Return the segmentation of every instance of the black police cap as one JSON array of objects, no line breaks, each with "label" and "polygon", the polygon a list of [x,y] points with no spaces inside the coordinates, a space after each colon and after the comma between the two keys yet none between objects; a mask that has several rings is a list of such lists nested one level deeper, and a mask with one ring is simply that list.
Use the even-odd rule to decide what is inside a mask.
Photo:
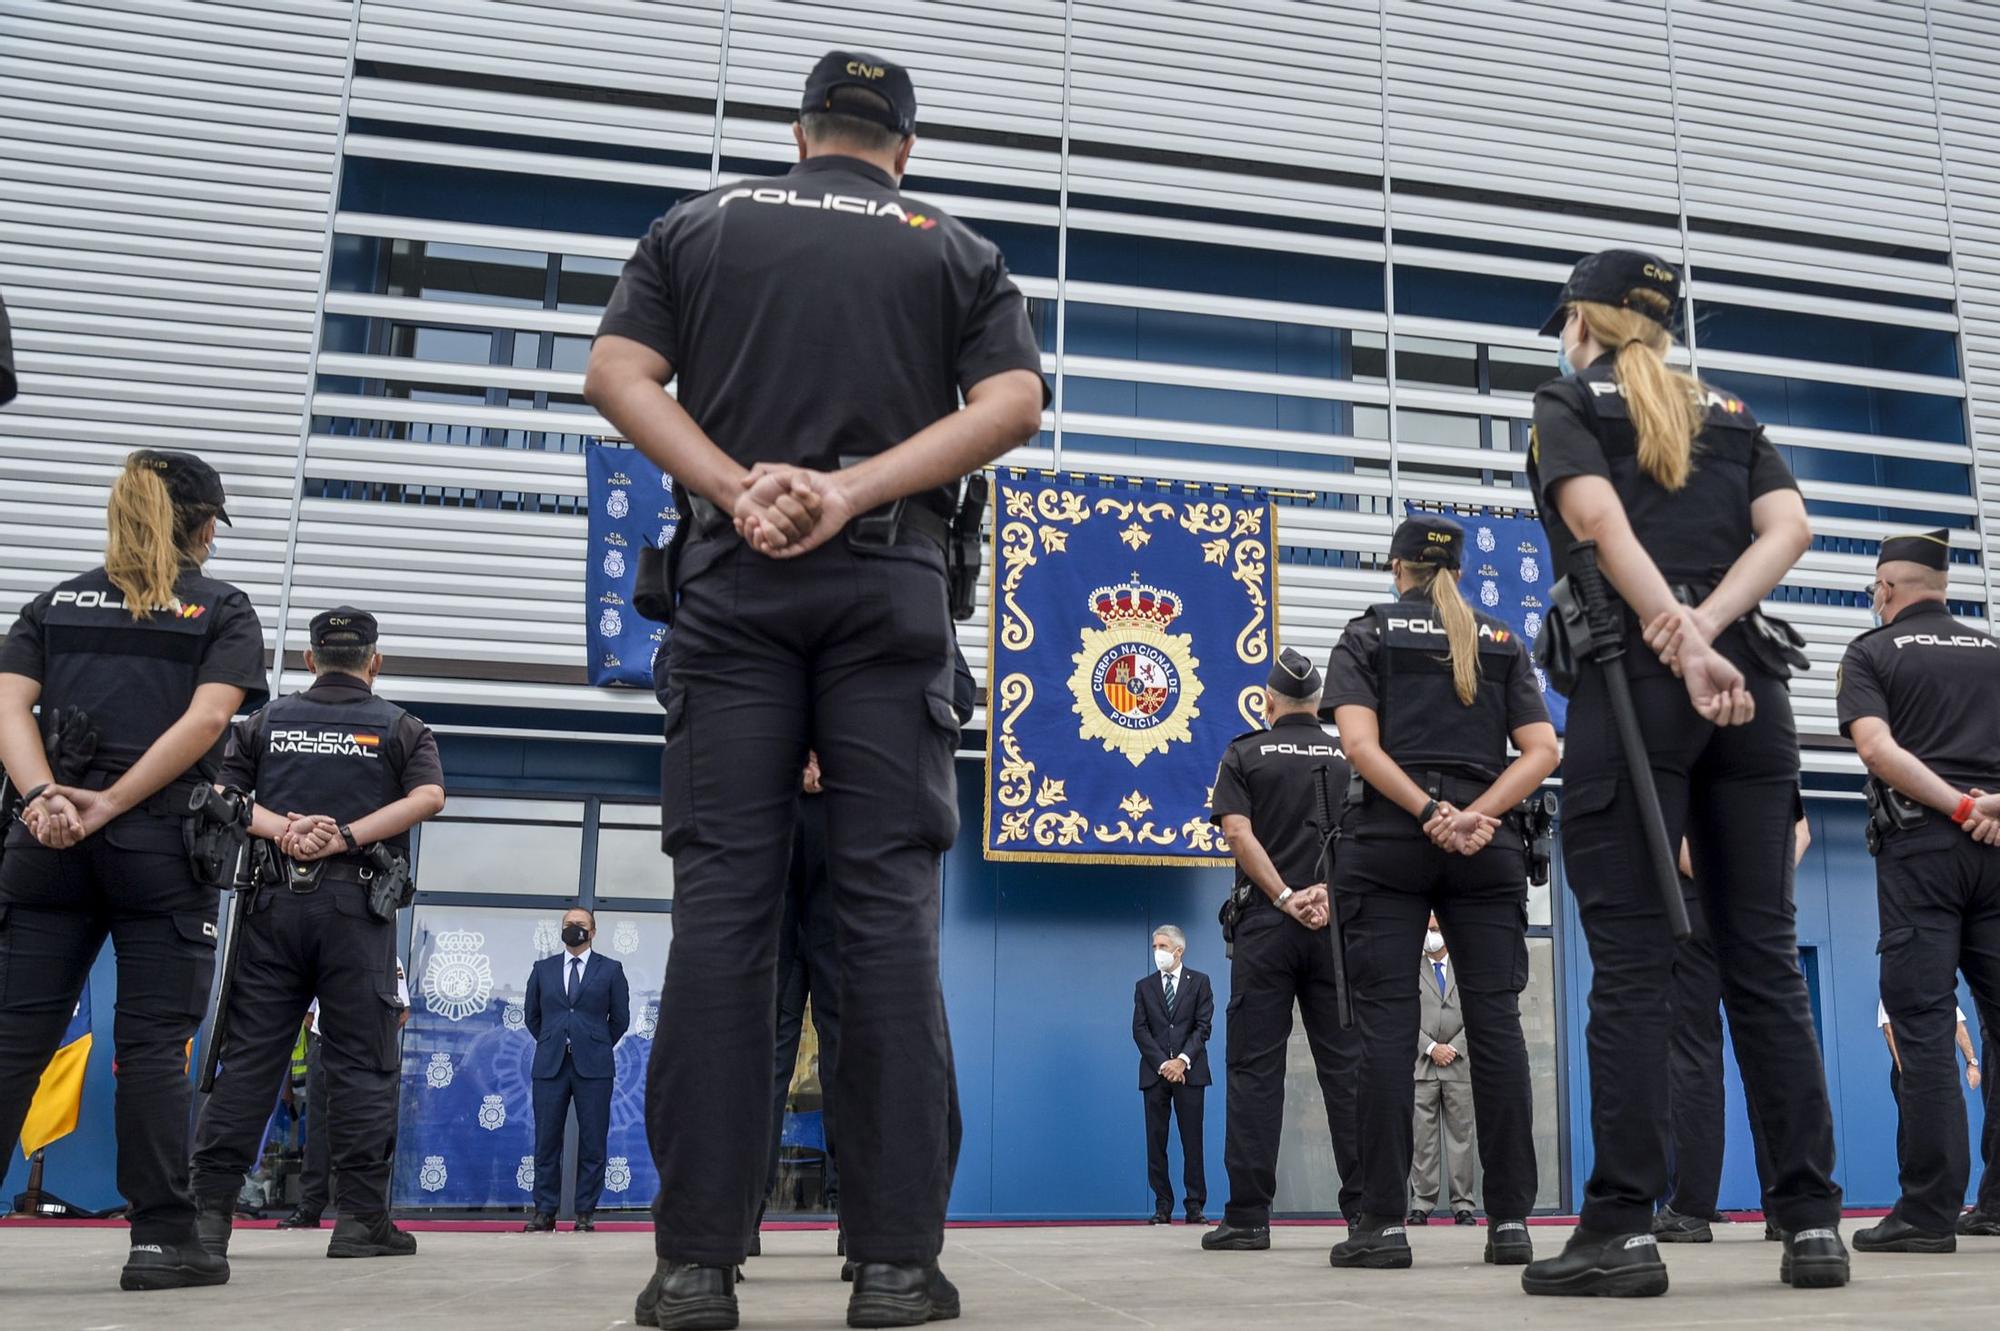
[{"label": "black police cap", "polygon": [[[1678,269],[1654,255],[1630,249],[1611,249],[1587,256],[1576,265],[1560,293],[1557,306],[1540,330],[1542,335],[1556,335],[1566,323],[1568,307],[1577,302],[1599,303],[1630,309],[1673,331],[1678,327],[1682,308],[1681,279]],[[1643,303],[1628,303],[1629,293],[1635,290],[1653,291],[1666,299],[1669,314],[1662,320],[1657,310]]]},{"label": "black police cap", "polygon": [[312,619],[309,631],[310,643],[315,650],[331,647],[350,647],[372,645],[378,641],[378,625],[374,616],[368,612],[351,606],[339,606],[321,613]]},{"label": "black police cap", "polygon": [[1886,538],[1881,543],[1877,566],[1890,562],[1912,562],[1934,570],[1946,570],[1949,562],[1949,532],[1939,529],[1927,533]]},{"label": "black police cap", "polygon": [[860,51],[834,50],[821,57],[808,77],[801,104],[801,114],[823,112],[832,109],[833,94],[843,87],[859,87],[877,94],[885,105],[874,106],[871,99],[856,99],[842,103],[838,113],[868,120],[906,137],[915,132],[917,104],[913,86],[908,71],[880,56]]},{"label": "black police cap", "polygon": [[1271,692],[1291,699],[1305,699],[1322,692],[1323,682],[1320,673],[1309,659],[1294,649],[1284,648],[1267,676],[1266,687]]},{"label": "black police cap", "polygon": [[170,450],[143,449],[135,451],[132,456],[158,473],[166,487],[172,502],[177,508],[204,507],[213,508],[221,522],[233,526],[224,508],[226,497],[219,473],[208,463],[192,453]]},{"label": "black police cap", "polygon": [[1410,562],[1434,564],[1454,570],[1461,568],[1465,531],[1456,521],[1436,515],[1420,514],[1407,518],[1397,529],[1392,539],[1390,553],[1393,558]]}]

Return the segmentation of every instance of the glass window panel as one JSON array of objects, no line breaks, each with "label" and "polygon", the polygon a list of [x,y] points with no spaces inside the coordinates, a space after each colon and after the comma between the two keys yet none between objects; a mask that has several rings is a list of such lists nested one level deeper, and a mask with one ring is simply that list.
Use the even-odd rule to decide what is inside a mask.
[{"label": "glass window panel", "polygon": [[453,799],[445,815],[423,826],[418,849],[418,882],[424,892],[463,892],[537,894],[571,897],[578,893],[582,842],[582,807],[579,802]]},{"label": "glass window panel", "polygon": [[1397,374],[1399,382],[1475,390],[1478,386],[1478,371],[1475,348],[1473,344],[1399,335],[1397,342]]},{"label": "glass window panel", "polygon": [[606,804],[601,808],[598,834],[595,889],[599,898],[631,898],[670,900],[673,894],[673,860],[662,851],[660,841],[660,813],[657,805]]},{"label": "glass window panel", "polygon": [[544,335],[527,332],[516,332],[513,337],[513,348],[511,362],[515,368],[536,368]]},{"label": "glass window panel", "polygon": [[594,312],[602,310],[607,303],[623,268],[623,261],[589,256],[562,255],[560,259],[557,294],[557,309],[574,312]]},{"label": "glass window panel", "polygon": [[477,365],[488,364],[492,358],[493,333],[454,329],[399,325],[392,340],[392,355],[428,360]]},{"label": "glass window panel", "polygon": [[457,301],[468,303],[541,308],[545,305],[548,259],[546,254],[488,247],[396,240],[391,245],[385,294]]},{"label": "glass window panel", "polygon": [[552,369],[568,372],[581,373],[586,369],[592,338],[556,335],[554,341]]},{"label": "glass window panel", "polygon": [[1490,391],[1497,395],[1529,395],[1556,376],[1556,356],[1552,345],[1548,350],[1526,350],[1508,347],[1492,347],[1488,349]]}]

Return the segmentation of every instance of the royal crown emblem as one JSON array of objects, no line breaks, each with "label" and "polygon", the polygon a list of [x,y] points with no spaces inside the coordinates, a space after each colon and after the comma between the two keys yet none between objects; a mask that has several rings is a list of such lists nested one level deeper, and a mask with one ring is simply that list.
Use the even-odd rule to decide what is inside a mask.
[{"label": "royal crown emblem", "polygon": [[1496,581],[1484,580],[1481,585],[1479,593],[1479,599],[1482,605],[1492,610],[1499,605],[1501,598]]},{"label": "royal crown emblem", "polygon": [[612,946],[614,951],[622,955],[629,955],[637,951],[640,944],[639,933],[636,922],[631,920],[620,920],[614,928]]},{"label": "royal crown emblem", "polygon": [[524,1004],[509,1002],[503,1010],[502,1022],[503,1028],[512,1031],[524,1030],[526,1026],[525,1009]]},{"label": "royal crown emblem", "polygon": [[1069,681],[1080,723],[1079,738],[1101,740],[1106,750],[1121,753],[1137,768],[1150,754],[1166,752],[1173,741],[1191,741],[1190,722],[1201,714],[1195,705],[1202,692],[1190,635],[1167,632],[1183,608],[1176,594],[1140,582],[1136,572],[1128,582],[1098,588],[1089,595],[1090,607],[1104,627],[1082,629],[1082,649],[1072,657],[1075,669]]},{"label": "royal crown emblem", "polygon": [[516,1171],[515,1178],[518,1189],[525,1192],[532,1192],[535,1179],[534,1159],[532,1155],[522,1156]]},{"label": "royal crown emblem", "polygon": [[497,1094],[485,1095],[477,1112],[477,1121],[480,1128],[489,1131],[495,1131],[504,1126],[507,1120],[507,1116],[503,1097]]},{"label": "royal crown emblem", "polygon": [[634,1026],[634,1032],[640,1039],[652,1039],[657,1031],[658,1010],[655,1006],[648,1004],[643,1006]]},{"label": "royal crown emblem", "polygon": [[613,548],[606,551],[603,558],[602,566],[605,576],[612,578],[618,578],[624,576],[627,566],[624,553],[620,550]]},{"label": "royal crown emblem", "polygon": [[438,936],[437,944],[426,965],[422,986],[427,1008],[433,1013],[455,1022],[487,1009],[494,982],[489,959],[481,950],[484,943],[483,934],[473,931],[446,931]]},{"label": "royal crown emblem", "polygon": [[616,1194],[622,1194],[630,1188],[632,1180],[628,1157],[614,1157],[607,1159],[604,1177],[604,1186],[607,1191]]},{"label": "royal crown emblem", "polygon": [[1532,556],[1524,555],[1521,560],[1519,570],[1521,581],[1532,584],[1539,583],[1541,576],[1541,570],[1538,561]]},{"label": "royal crown emblem", "polygon": [[1524,617],[1522,625],[1524,636],[1530,640],[1537,638],[1542,630],[1544,621],[1542,614],[1537,611],[1529,611]]},{"label": "royal crown emblem", "polygon": [[562,950],[559,926],[553,921],[543,920],[535,926],[531,944],[538,957],[547,957]]},{"label": "royal crown emblem", "polygon": [[624,488],[610,490],[606,503],[607,515],[613,519],[623,519],[630,513],[630,503],[628,493]]},{"label": "royal crown emblem", "polygon": [[431,1089],[441,1090],[449,1087],[452,1083],[455,1073],[449,1054],[444,1051],[437,1051],[432,1054],[425,1071],[426,1085]]},{"label": "royal crown emblem", "polygon": [[441,1192],[448,1182],[448,1173],[444,1157],[440,1155],[428,1155],[423,1158],[418,1177],[419,1185],[426,1192]]},{"label": "royal crown emblem", "polygon": [[617,638],[623,632],[623,619],[619,609],[607,607],[602,610],[598,623],[599,635],[606,638]]},{"label": "royal crown emblem", "polygon": [[1491,528],[1486,526],[1482,526],[1477,529],[1475,540],[1476,547],[1482,552],[1490,554],[1495,551],[1497,543],[1495,535]]}]

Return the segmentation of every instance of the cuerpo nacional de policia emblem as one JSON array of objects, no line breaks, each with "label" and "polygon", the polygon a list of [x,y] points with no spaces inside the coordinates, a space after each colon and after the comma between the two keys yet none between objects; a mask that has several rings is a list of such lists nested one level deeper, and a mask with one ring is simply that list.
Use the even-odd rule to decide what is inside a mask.
[{"label": "cuerpo nacional de policia emblem", "polygon": [[1082,629],[1082,649],[1071,658],[1076,667],[1069,681],[1080,723],[1079,738],[1100,740],[1107,751],[1121,753],[1136,768],[1151,754],[1166,752],[1173,741],[1191,741],[1190,722],[1200,714],[1195,704],[1202,692],[1190,635],[1167,632],[1182,608],[1178,596],[1140,582],[1136,573],[1129,582],[1096,589],[1090,596],[1091,607],[1104,627]]},{"label": "cuerpo nacional de policia emblem", "polygon": [[489,958],[482,952],[484,935],[475,931],[448,931],[439,935],[437,945],[426,965],[422,986],[428,1010],[453,1022],[487,1009],[494,983]]}]

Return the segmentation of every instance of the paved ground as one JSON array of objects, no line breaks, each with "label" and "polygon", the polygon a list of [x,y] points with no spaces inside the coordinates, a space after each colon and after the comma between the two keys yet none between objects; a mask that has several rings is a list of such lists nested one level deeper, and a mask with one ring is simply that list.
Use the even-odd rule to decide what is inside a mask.
[{"label": "paved ground", "polygon": [[[1674,1292],[1650,1301],[1527,1299],[1515,1274],[1480,1264],[1481,1230],[1433,1227],[1415,1232],[1416,1267],[1407,1272],[1333,1272],[1324,1259],[1336,1228],[1280,1227],[1268,1254],[1203,1254],[1191,1229],[1140,1226],[953,1230],[946,1247],[946,1269],[964,1291],[964,1326],[1027,1331],[1158,1327],[1173,1331],[1362,1327],[1468,1331],[1616,1327],[1962,1328],[1983,1323],[2000,1299],[2000,1239],[1963,1240],[1956,1256],[1859,1257],[1855,1283],[1842,1292],[1793,1291],[1776,1281],[1778,1248],[1761,1241],[1761,1226],[1723,1226],[1714,1245],[1668,1249]],[[232,1248],[233,1281],[222,1289],[137,1295],[115,1289],[127,1235],[119,1229],[58,1229],[0,1227],[0,1326],[46,1331],[180,1331],[373,1329],[582,1331],[630,1325],[632,1298],[652,1268],[649,1236],[632,1232],[542,1236],[495,1233],[425,1233],[413,1258],[330,1262],[323,1257],[324,1235],[239,1230]],[[741,1293],[744,1328],[835,1328],[843,1325],[845,1298],[829,1232],[770,1233]],[[1537,1247],[1552,1252],[1567,1230],[1537,1225]]]}]

